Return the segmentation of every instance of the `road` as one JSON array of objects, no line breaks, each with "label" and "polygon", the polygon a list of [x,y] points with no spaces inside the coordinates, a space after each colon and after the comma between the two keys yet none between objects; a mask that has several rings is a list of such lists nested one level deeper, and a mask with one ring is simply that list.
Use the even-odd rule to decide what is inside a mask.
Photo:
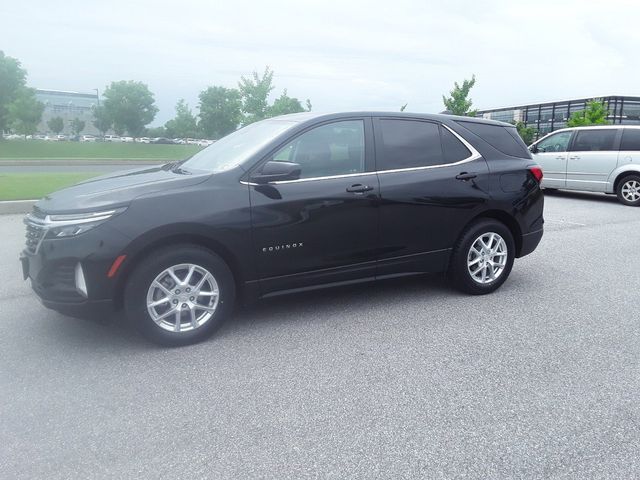
[{"label": "road", "polygon": [[143,341],[119,316],[108,324],[74,320],[44,309],[21,280],[17,256],[24,239],[20,216],[0,217],[2,241],[0,299],[0,478],[23,479],[104,478],[275,478],[430,478],[520,478],[631,479],[640,476],[640,249],[640,209],[620,205],[610,196],[556,193],[546,197],[546,234],[537,252],[516,262],[510,278],[496,294],[473,298],[451,290],[437,277],[412,278],[273,299],[240,311],[209,342],[181,349],[158,348]]}]

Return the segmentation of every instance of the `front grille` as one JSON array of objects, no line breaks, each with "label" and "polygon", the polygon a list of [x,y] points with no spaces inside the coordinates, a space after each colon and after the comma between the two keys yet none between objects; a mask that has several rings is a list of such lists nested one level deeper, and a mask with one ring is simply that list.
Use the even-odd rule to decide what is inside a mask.
[{"label": "front grille", "polygon": [[35,254],[42,239],[46,232],[46,229],[41,225],[36,222],[32,216],[27,216],[24,221],[26,228],[26,250],[30,253]]}]

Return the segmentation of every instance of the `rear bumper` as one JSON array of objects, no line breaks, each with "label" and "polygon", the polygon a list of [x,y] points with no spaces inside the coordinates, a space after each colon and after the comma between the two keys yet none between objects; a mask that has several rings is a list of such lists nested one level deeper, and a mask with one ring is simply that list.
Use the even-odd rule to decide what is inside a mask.
[{"label": "rear bumper", "polygon": [[516,256],[519,258],[527,255],[531,253],[536,249],[542,238],[543,234],[543,228],[539,228],[541,229],[522,235],[522,245],[519,254]]}]

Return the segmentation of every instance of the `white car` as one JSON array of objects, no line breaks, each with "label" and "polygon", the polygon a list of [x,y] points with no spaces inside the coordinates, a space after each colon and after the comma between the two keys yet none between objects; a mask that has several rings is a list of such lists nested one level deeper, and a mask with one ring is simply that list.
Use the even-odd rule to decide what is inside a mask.
[{"label": "white car", "polygon": [[133,137],[127,136],[123,136],[119,138],[121,138],[121,142],[124,143],[133,143],[134,141]]},{"label": "white car", "polygon": [[105,135],[104,137],[104,141],[107,142],[120,142],[122,141],[120,136],[116,135]]},{"label": "white car", "polygon": [[148,137],[142,137],[138,139],[138,142],[141,143],[149,144],[151,141],[152,140]]},{"label": "white car", "polygon": [[83,142],[96,142],[97,139],[98,138],[93,135],[83,135],[80,137],[80,141]]},{"label": "white car", "polygon": [[616,194],[620,202],[626,205],[640,206],[640,126],[620,125],[595,126],[568,128],[555,131],[532,144],[529,148],[534,158],[544,171],[542,187],[548,189],[560,189],[590,191]]}]

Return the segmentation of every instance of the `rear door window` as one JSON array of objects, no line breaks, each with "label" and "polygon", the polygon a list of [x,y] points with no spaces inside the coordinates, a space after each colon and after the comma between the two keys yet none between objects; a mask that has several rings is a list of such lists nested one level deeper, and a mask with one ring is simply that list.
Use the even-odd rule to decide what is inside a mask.
[{"label": "rear door window", "polygon": [[497,125],[476,122],[458,121],[457,123],[480,137],[486,142],[501,152],[507,155],[523,158],[530,158],[530,155],[524,143],[519,136],[515,127],[508,127]]},{"label": "rear door window", "polygon": [[617,132],[617,129],[590,129],[588,130],[581,130],[577,131],[576,136],[571,149],[573,151],[610,151],[614,149],[614,143]]},{"label": "rear door window", "polygon": [[627,151],[640,151],[640,129],[627,128],[623,130],[622,142],[621,145],[620,150]]},{"label": "rear door window", "polygon": [[443,154],[440,139],[439,124],[414,120],[386,119],[379,119],[379,148],[377,148],[377,169],[382,170],[388,170],[421,167],[439,165],[443,163]]}]

